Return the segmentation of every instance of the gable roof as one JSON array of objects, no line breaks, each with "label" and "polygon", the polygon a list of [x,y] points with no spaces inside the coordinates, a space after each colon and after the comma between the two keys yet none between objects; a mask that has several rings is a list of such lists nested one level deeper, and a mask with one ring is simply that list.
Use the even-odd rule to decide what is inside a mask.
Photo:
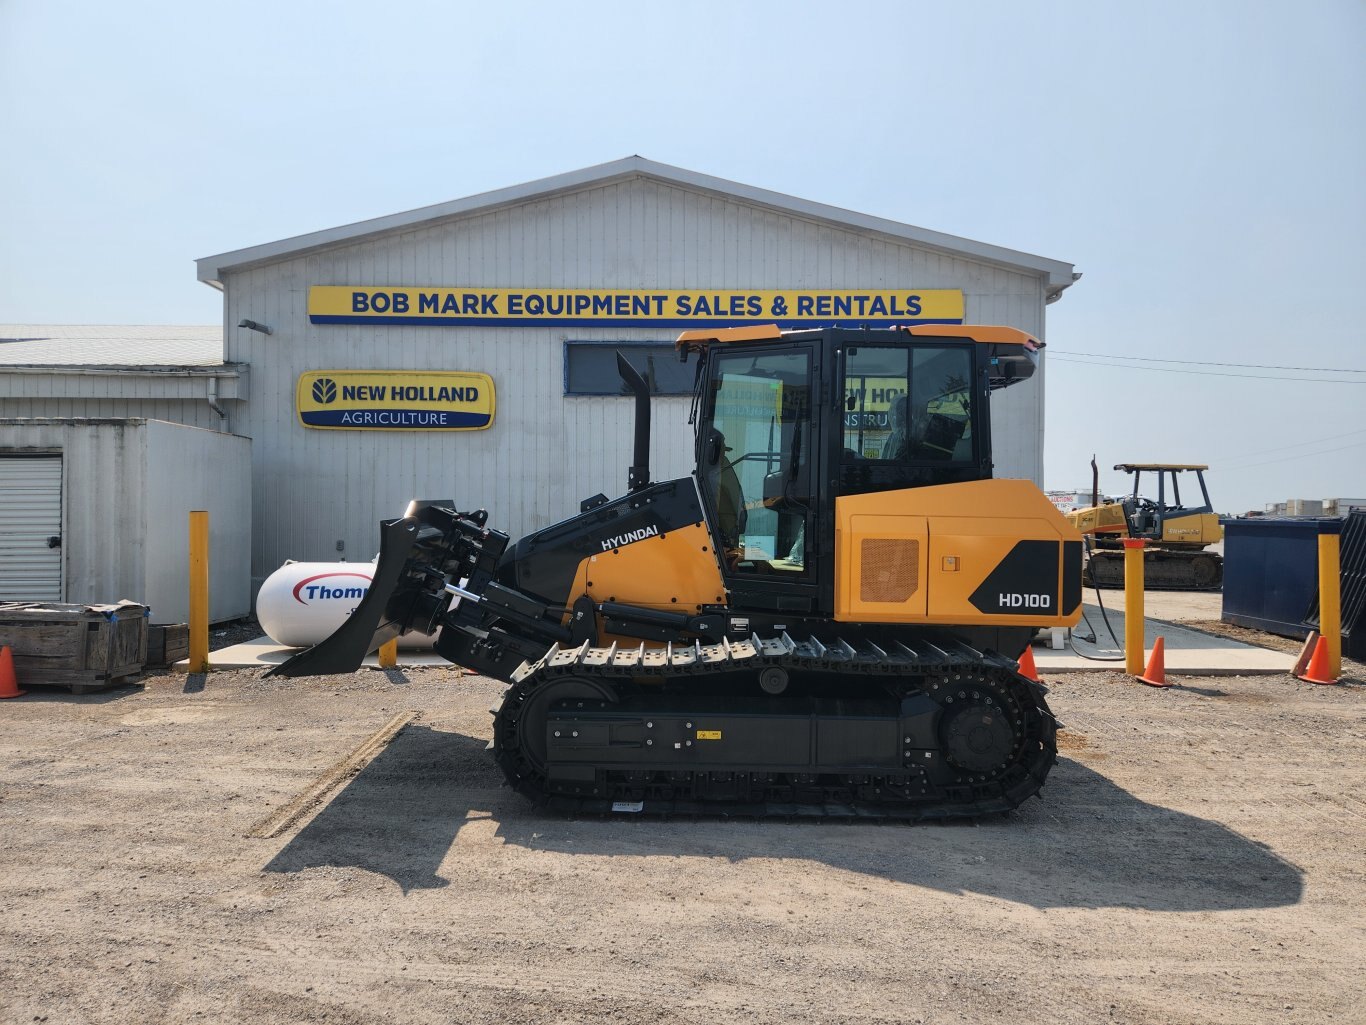
[{"label": "gable roof", "polygon": [[756,206],[842,227],[874,232],[924,247],[1046,276],[1050,302],[1077,279],[1071,264],[770,191],[637,157],[630,157],[473,196],[198,259],[197,279],[221,289],[224,272],[268,263],[331,246],[352,243],[395,230],[408,229],[459,216],[483,212],[592,187],[641,177],[737,200]]},{"label": "gable roof", "polygon": [[170,326],[166,325],[0,325],[0,367],[217,366],[223,365],[223,330],[221,325]]}]

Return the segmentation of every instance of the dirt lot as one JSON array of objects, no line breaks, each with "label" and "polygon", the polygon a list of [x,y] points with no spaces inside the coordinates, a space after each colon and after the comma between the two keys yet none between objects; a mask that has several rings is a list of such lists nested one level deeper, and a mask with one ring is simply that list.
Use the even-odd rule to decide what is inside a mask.
[{"label": "dirt lot", "polygon": [[[1366,687],[1315,688],[1287,678],[1223,678],[1156,692],[1109,674],[1056,679],[1052,704],[1066,724],[1062,758],[1040,800],[1006,818],[952,827],[856,826],[739,822],[568,821],[539,815],[503,787],[484,750],[497,683],[443,669],[276,683],[244,670],[188,679],[169,675],[100,696],[74,699],[55,690],[0,704],[0,1020],[7,1022],[1127,1022],[1366,1022],[1362,980],[1366,975]],[[246,835],[400,712],[421,712],[368,766],[275,840]]]}]

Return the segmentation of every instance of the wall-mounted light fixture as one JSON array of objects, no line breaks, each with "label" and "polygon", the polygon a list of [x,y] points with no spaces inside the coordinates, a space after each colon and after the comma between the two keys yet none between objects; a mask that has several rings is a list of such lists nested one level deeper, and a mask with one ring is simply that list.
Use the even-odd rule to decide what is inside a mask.
[{"label": "wall-mounted light fixture", "polygon": [[238,327],[247,329],[269,335],[273,333],[271,328],[268,326],[249,319],[243,319],[239,321]]}]

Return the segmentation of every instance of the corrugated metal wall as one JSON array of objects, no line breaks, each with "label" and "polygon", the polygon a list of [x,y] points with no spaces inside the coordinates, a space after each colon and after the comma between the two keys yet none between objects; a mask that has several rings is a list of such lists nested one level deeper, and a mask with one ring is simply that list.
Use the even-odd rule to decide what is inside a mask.
[{"label": "corrugated metal wall", "polygon": [[61,457],[62,602],[105,603],[125,598],[152,606],[154,623],[184,621],[188,602],[188,511],[194,508],[211,511],[210,616],[217,621],[248,614],[251,596],[248,573],[249,439],[169,423],[141,420],[22,420],[0,419],[0,456],[47,454]]},{"label": "corrugated metal wall", "polygon": [[[65,372],[59,367],[43,373],[21,373],[0,365],[0,403],[6,417],[47,418],[151,418],[215,430],[220,429],[220,420],[207,403],[207,378],[203,375],[179,377],[130,372],[91,374]],[[221,405],[232,415],[239,406],[232,398],[246,392],[245,383],[226,376],[220,383]]]},{"label": "corrugated metal wall", "polygon": [[249,571],[250,531],[250,439],[149,420],[146,446],[148,503],[145,521],[149,546],[145,577],[145,602],[151,606],[153,623],[175,623],[188,621],[189,511],[202,510],[209,512],[210,537],[209,570],[211,619],[218,621],[249,615],[253,600]]},{"label": "corrugated metal wall", "polygon": [[[351,559],[369,559],[376,549],[378,520],[399,514],[410,497],[454,498],[461,508],[488,507],[492,524],[516,536],[576,512],[582,497],[623,492],[631,453],[632,402],[628,399],[563,397],[563,340],[673,340],[675,330],[465,328],[309,325],[306,308],[308,287],[323,284],[660,288],[958,288],[964,291],[969,322],[1008,324],[1042,335],[1044,298],[1041,278],[644,179],[636,178],[225,275],[225,360],[252,364],[252,393],[233,429],[253,438],[253,576],[258,581],[286,559],[335,559],[338,539]],[[323,369],[469,370],[491,373],[497,390],[497,420],[488,431],[445,435],[307,430],[296,422],[293,393],[299,373]],[[1041,479],[1042,380],[1008,392],[996,409],[997,474]],[[686,399],[656,401],[651,459],[656,479],[685,475],[692,465]],[[272,326],[269,336],[235,327],[243,317]]]},{"label": "corrugated metal wall", "polygon": [[62,530],[63,592],[61,601],[103,603],[128,598],[137,602],[144,585],[145,551],[145,490],[142,425],[136,421],[73,424],[38,420],[20,424],[10,420],[0,422],[0,454],[42,451],[62,456]]},{"label": "corrugated metal wall", "polygon": [[45,418],[80,418],[115,419],[144,417],[174,422],[211,430],[217,430],[218,418],[207,406],[205,402],[165,401],[132,398],[122,399],[45,398],[41,399],[5,399],[3,405],[6,417]]}]

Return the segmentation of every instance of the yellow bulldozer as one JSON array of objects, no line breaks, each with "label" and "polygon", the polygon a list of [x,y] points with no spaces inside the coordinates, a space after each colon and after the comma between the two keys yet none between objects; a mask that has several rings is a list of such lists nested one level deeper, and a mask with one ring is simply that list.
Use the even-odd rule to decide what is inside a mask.
[{"label": "yellow bulldozer", "polygon": [[[1203,475],[1209,466],[1189,464],[1117,464],[1114,469],[1133,475],[1133,493],[1122,499],[1095,505],[1066,515],[1077,531],[1094,539],[1087,565],[1087,581],[1096,587],[1117,588],[1124,587],[1123,539],[1142,539],[1149,542],[1144,551],[1144,579],[1146,588],[1173,590],[1217,590],[1222,586],[1223,564],[1220,554],[1204,550],[1224,538],[1218,515],[1213,512]],[[1193,474],[1200,500],[1184,505],[1180,490],[1180,474]],[[1141,492],[1144,473],[1157,475],[1157,499],[1146,498]]]},{"label": "yellow bulldozer", "polygon": [[583,499],[577,514],[516,541],[488,526],[486,510],[460,511],[456,501],[417,501],[381,527],[381,553],[370,590],[339,631],[273,670],[286,677],[349,672],[382,643],[412,629],[438,634],[436,650],[448,660],[509,683],[493,722],[493,756],[514,789],[552,811],[600,814],[727,814],[920,820],[1002,813],[1038,792],[1056,758],[1056,724],[1039,683],[1021,674],[1016,661],[1038,628],[1076,624],[1081,606],[1082,539],[1036,486],[1024,480],[992,479],[991,393],[1029,380],[1042,343],[1015,328],[919,324],[910,328],[782,331],[775,326],[689,331],[677,341],[680,358],[697,360],[694,398],[695,472],[681,479],[652,483],[649,470],[650,388],[619,354],[618,371],[636,398],[635,454],[624,496]]}]

